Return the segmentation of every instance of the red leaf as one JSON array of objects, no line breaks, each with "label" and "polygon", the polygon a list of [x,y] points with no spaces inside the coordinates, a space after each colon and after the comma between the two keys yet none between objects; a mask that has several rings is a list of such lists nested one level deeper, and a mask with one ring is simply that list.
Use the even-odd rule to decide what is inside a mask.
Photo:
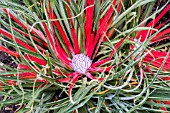
[{"label": "red leaf", "polygon": [[[30,70],[32,69],[28,66],[24,64],[17,64],[17,69],[20,70]],[[33,66],[34,69],[38,71],[40,70],[36,67],[34,66]]]},{"label": "red leaf", "polygon": [[[45,47],[49,47],[46,45],[48,44],[39,39],[35,37],[32,37],[33,40],[45,46]],[[14,27],[12,27],[12,29],[23,35],[27,37],[28,37],[30,36],[26,33]],[[44,48],[40,47],[41,46],[36,45],[38,49],[39,49],[44,52],[45,51]]]},{"label": "red leaf", "polygon": [[[86,20],[84,28],[85,29],[86,39],[86,54],[88,50],[89,51],[88,49],[91,49],[89,45],[93,42],[93,40],[91,36],[93,21],[93,15],[94,11],[93,13],[94,10],[94,6],[92,6],[86,9]],[[87,0],[87,6],[94,5],[94,0]]]},{"label": "red leaf", "polygon": [[14,16],[6,9],[5,8],[3,9],[6,14],[10,16],[10,18],[11,18],[17,23],[25,29],[27,29],[27,27],[20,21]]},{"label": "red leaf", "polygon": [[21,79],[35,79],[36,77],[36,73],[34,72],[23,72],[16,75]]},{"label": "red leaf", "polygon": [[[145,56],[155,58],[161,57],[165,57],[167,54],[167,52],[162,52],[153,50]],[[167,56],[170,57],[170,54]]]},{"label": "red leaf", "polygon": [[28,55],[24,55],[24,58],[28,60],[29,61],[33,61],[41,65],[45,65],[44,66],[46,65],[46,61],[45,61],[42,59],[32,56]]},{"label": "red leaf", "polygon": [[120,0],[119,4],[118,2],[117,12],[119,13],[121,10],[123,2],[123,0]]},{"label": "red leaf", "polygon": [[[57,58],[58,56],[59,60],[61,60],[63,64],[67,65],[68,66],[69,66],[68,62],[69,63],[68,59],[64,58],[66,57],[63,57],[62,53],[61,55],[60,52],[63,53],[63,50],[61,48],[57,47],[55,42],[54,37],[53,38],[47,27],[45,23],[43,21],[42,25],[43,24],[45,30],[49,40],[50,44],[49,46],[51,46],[52,50],[56,56]],[[57,50],[58,48],[58,52]]]},{"label": "red leaf", "polygon": [[75,30],[73,26],[72,26],[71,30],[73,39],[74,46],[74,50],[75,54],[80,54],[80,49],[78,43],[78,38],[77,38]]},{"label": "red leaf", "polygon": [[6,84],[9,86],[16,86],[17,84],[17,82],[13,80],[6,80]]},{"label": "red leaf", "polygon": [[[63,29],[57,19],[56,21],[54,21],[55,24],[58,30],[61,35],[61,37],[62,37],[64,42],[66,45],[66,46],[70,52],[71,53],[73,53],[73,49],[71,44],[68,38]],[[56,19],[57,18],[55,14],[53,12],[53,19]],[[51,12],[52,12],[52,11],[51,10]]]},{"label": "red leaf", "polygon": [[87,72],[86,74],[86,78],[87,77],[93,80],[97,78],[93,76],[92,77],[91,73]]},{"label": "red leaf", "polygon": [[148,22],[150,23],[146,26],[149,27],[157,25],[155,24],[159,22],[158,21],[164,16],[166,12],[168,12],[170,8],[170,4],[166,6],[163,10],[163,12],[162,10],[160,14],[159,12],[159,15],[154,19],[150,22]]},{"label": "red leaf", "polygon": [[93,50],[94,46],[93,48],[94,35],[92,32],[89,43],[89,46],[86,50],[86,55],[90,58],[91,58]]},{"label": "red leaf", "polygon": [[95,67],[105,63],[109,61],[109,59],[110,61],[113,56],[115,52],[116,52],[123,42],[125,38],[122,38],[115,46],[112,51],[109,57],[110,58],[107,58],[103,60],[98,61],[92,64],[91,67]]},{"label": "red leaf", "polygon": [[4,30],[0,28],[0,33],[9,38],[12,40],[14,40],[19,44],[24,47],[33,52],[36,52],[36,50],[32,47],[26,43],[22,41],[15,37],[14,37],[10,34]]},{"label": "red leaf", "polygon": [[[25,28],[23,29],[28,30],[26,25],[25,25],[14,16],[6,9],[5,8],[3,9],[6,14],[10,16],[10,18],[12,18],[15,22],[21,26],[23,27],[21,28]],[[37,35],[41,38],[46,42],[46,39],[42,32],[41,32],[36,29],[29,26],[30,29],[31,27],[31,33],[34,33],[32,34]]]},{"label": "red leaf", "polygon": [[[95,36],[93,44],[94,44],[93,47],[94,48],[91,48],[93,52],[95,45],[96,47],[96,45],[98,41],[100,36],[103,32],[106,33],[106,29],[107,31],[106,26],[108,22],[111,17],[114,10],[112,5],[111,5],[105,16],[102,20],[98,30]],[[114,0],[112,4],[115,6],[116,4],[116,0]]]},{"label": "red leaf", "polygon": [[2,46],[0,46],[0,51],[2,51],[8,54],[13,56],[18,57],[20,56],[17,52],[10,50],[9,49]]},{"label": "red leaf", "polygon": [[170,101],[163,101],[165,104],[170,105]]},{"label": "red leaf", "polygon": [[153,43],[159,42],[163,40],[170,39],[170,36],[162,36],[155,38],[151,39],[150,44],[155,44]]},{"label": "red leaf", "polygon": [[79,75],[79,73],[77,72],[72,72],[74,73],[69,73],[65,74],[66,76],[71,77],[73,78],[75,75]]},{"label": "red leaf", "polygon": [[[158,68],[160,68],[163,62],[163,60],[154,60],[151,58],[149,58],[145,57],[143,61],[146,63],[150,63],[151,62],[150,66],[151,65],[152,65]],[[169,66],[170,68],[170,63],[169,62],[170,61],[166,62],[162,69],[166,71],[170,70]]]},{"label": "red leaf", "polygon": [[[97,46],[96,47],[93,53],[93,57],[95,57],[99,49],[100,45],[104,40],[105,37],[106,39],[107,33],[106,32],[103,32],[100,38],[99,39],[98,43],[96,44],[98,45],[93,45],[94,47]],[[112,16],[106,26],[104,30],[105,31],[107,31],[107,30],[109,27],[112,21],[113,17],[114,16]]]},{"label": "red leaf", "polygon": [[154,40],[156,40],[164,36],[165,35],[170,33],[170,28],[169,28],[165,29],[166,30],[159,32],[154,38],[153,37],[151,41]]},{"label": "red leaf", "polygon": [[[24,55],[25,58],[29,61],[34,61],[40,64],[41,65],[46,65],[46,61],[43,60],[39,58],[37,58],[33,56],[28,55]],[[10,50],[2,46],[0,46],[0,51],[6,52],[6,53],[16,57],[19,58],[21,57],[18,53]]]},{"label": "red leaf", "polygon": [[63,79],[58,79],[55,81],[63,83],[67,83],[73,79],[71,78],[61,78]]},{"label": "red leaf", "polygon": [[3,89],[3,83],[0,82],[0,91],[4,90]]},{"label": "red leaf", "polygon": [[[55,25],[53,21],[50,22],[52,29],[52,34],[55,39],[56,43],[56,47],[59,52],[61,52],[60,56],[61,54],[61,57],[66,61],[64,62],[71,62],[68,60],[68,56],[64,50],[62,49],[58,40],[58,38],[55,34],[54,27]],[[54,14],[50,5],[50,2],[49,5],[49,10],[48,8],[49,14],[49,18],[52,19],[56,19],[55,14]],[[60,25],[57,21],[58,25],[58,27],[62,27]],[[65,37],[66,37],[65,33],[64,32]],[[63,32],[65,31],[61,31]],[[62,29],[63,28],[61,28],[61,29]],[[67,63],[67,64],[68,64],[69,63]]]},{"label": "red leaf", "polygon": [[78,74],[76,73],[75,73],[70,86],[68,92],[68,94],[71,100],[72,100],[71,92],[72,92],[73,87],[79,78]]},{"label": "red leaf", "polygon": [[167,77],[160,78],[165,81],[169,81],[170,80],[170,76],[165,76]]},{"label": "red leaf", "polygon": [[24,64],[17,64],[17,69],[22,70],[30,70],[30,67]]},{"label": "red leaf", "polygon": [[45,23],[46,22],[42,22],[44,29],[48,38],[53,51],[55,54],[59,54],[56,52],[55,43],[54,36],[53,38],[47,27]]},{"label": "red leaf", "polygon": [[[149,27],[153,27],[157,24],[155,23],[159,23],[157,22],[164,16],[167,11],[169,11],[170,7],[170,4],[166,6],[160,14],[159,12],[159,14],[156,18],[149,22],[150,23],[146,26]],[[148,37],[146,37],[148,33],[149,35],[147,36],[149,36],[156,31],[150,30],[152,31],[146,30],[142,30],[144,31],[139,32],[136,38],[138,39],[141,38],[141,42],[142,42]],[[161,33],[158,35],[163,35],[169,31],[167,29],[166,32]],[[159,28],[163,25],[161,24],[160,26],[160,24],[156,27]],[[155,36],[154,38],[151,40],[155,40]]]},{"label": "red leaf", "polygon": [[[74,20],[70,19],[71,29],[72,35],[74,46],[74,50],[75,54],[79,54],[80,53],[80,49],[78,44],[78,40],[74,26],[73,21]],[[69,18],[72,18],[70,10],[68,6],[66,6],[67,13]],[[71,53],[72,53],[72,52],[71,51]]]},{"label": "red leaf", "polygon": [[61,75],[61,72],[57,69],[53,69],[52,71],[55,75],[59,76],[57,75]]},{"label": "red leaf", "polygon": [[[160,108],[164,111],[166,111],[168,110],[164,107],[162,107]],[[157,100],[155,101],[159,104],[161,104],[161,101]],[[163,113],[167,113],[169,112],[165,112]]]}]

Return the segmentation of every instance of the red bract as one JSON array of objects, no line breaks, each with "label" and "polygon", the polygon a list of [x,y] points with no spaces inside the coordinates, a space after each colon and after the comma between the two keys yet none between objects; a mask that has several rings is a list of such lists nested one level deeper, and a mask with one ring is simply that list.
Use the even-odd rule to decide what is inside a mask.
[{"label": "red bract", "polygon": [[[51,9],[50,2],[47,7],[42,1],[41,3],[45,8],[45,12],[47,12],[48,18],[54,20],[49,22],[41,22],[41,27],[43,31],[29,26],[32,25],[27,25],[22,21],[18,20],[16,16],[7,9],[3,9],[7,16],[8,16],[19,26],[23,28],[23,30],[13,27],[11,28],[15,31],[26,37],[30,37],[30,35],[24,31],[29,31],[34,42],[38,42],[35,44],[36,48],[32,47],[32,42],[26,43],[17,37],[13,36],[12,34],[1,28],[0,33],[5,36],[14,41],[21,47],[28,49],[28,51],[39,54],[42,54],[38,56],[30,54],[25,54],[21,55],[16,52],[6,49],[8,48],[0,47],[0,50],[5,52],[15,57],[27,60],[30,65],[24,64],[18,64],[16,69],[23,70],[27,70],[31,72],[21,72],[16,75],[23,79],[37,79],[37,82],[43,82],[47,83],[47,80],[43,79],[37,75],[39,74],[40,70],[36,65],[32,66],[34,62],[42,66],[44,70],[49,71],[51,67],[44,67],[51,64],[49,64],[49,59],[56,57],[61,67],[53,69],[51,68],[52,74],[62,78],[54,80],[57,82],[67,82],[71,81],[71,84],[68,90],[68,94],[71,100],[72,100],[71,92],[74,85],[80,77],[80,76],[84,75],[90,79],[96,80],[100,82],[104,79],[93,76],[93,72],[108,72],[112,69],[116,67],[111,65],[107,67],[99,67],[105,63],[106,63],[112,59],[115,53],[123,43],[125,38],[120,39],[120,41],[115,45],[108,58],[94,62],[93,63],[93,59],[95,58],[100,46],[107,34],[108,29],[111,24],[113,17],[114,10],[117,10],[118,14],[120,12],[122,5],[122,0],[118,3],[114,0],[113,1],[104,17],[100,19],[98,24],[99,26],[98,30],[94,31],[93,29],[94,21],[94,0],[86,0],[86,4],[85,17],[84,15],[85,20],[84,31],[85,36],[82,36],[86,39],[81,41],[85,45],[81,52],[80,51],[80,46],[78,40],[78,34],[74,26],[74,21],[73,21],[70,7],[66,7],[67,15],[69,19],[70,31],[71,37],[64,29],[64,28],[58,20],[56,20],[58,15]],[[73,70],[69,73],[67,72],[62,72],[63,67],[69,70]],[[51,54],[48,56],[45,52],[47,47]],[[79,63],[77,59],[73,62],[73,58],[78,54]],[[50,73],[45,73],[47,77],[51,77]],[[57,36],[55,32],[56,28],[59,33]],[[61,39],[65,47],[64,49],[61,43]],[[61,77],[61,75],[65,75],[66,78]],[[113,7],[117,6],[117,9],[114,9]],[[85,65],[87,69],[83,70]],[[60,40],[58,36],[62,36]],[[9,76],[14,76],[13,74]],[[46,58],[47,55],[49,58]]]}]

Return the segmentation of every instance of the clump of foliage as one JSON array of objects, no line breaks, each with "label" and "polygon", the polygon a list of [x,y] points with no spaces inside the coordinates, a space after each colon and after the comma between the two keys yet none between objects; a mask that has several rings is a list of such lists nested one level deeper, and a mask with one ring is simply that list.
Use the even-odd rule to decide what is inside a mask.
[{"label": "clump of foliage", "polygon": [[[0,0],[0,18],[1,16],[0,25],[0,41],[4,44],[0,46],[0,50],[10,55],[16,64],[16,68],[12,68],[5,64],[1,63],[2,72],[0,74],[0,94],[5,97],[1,102],[1,108],[6,105],[13,103],[20,103],[22,106],[18,112],[41,112],[68,113],[72,112],[81,113],[98,113],[96,112],[111,113],[116,112],[123,113],[138,112],[142,111],[147,112],[154,111],[152,112],[170,111],[170,89],[169,84],[170,60],[170,56],[169,52],[163,52],[159,51],[159,47],[153,47],[152,44],[170,38],[170,24],[168,19],[165,23],[158,24],[161,18],[169,11],[170,7],[169,1],[162,7],[153,12],[152,10],[156,0],[131,0],[64,0],[23,0],[23,4],[19,1],[4,0]],[[9,46],[14,48],[15,51],[8,48]]]}]

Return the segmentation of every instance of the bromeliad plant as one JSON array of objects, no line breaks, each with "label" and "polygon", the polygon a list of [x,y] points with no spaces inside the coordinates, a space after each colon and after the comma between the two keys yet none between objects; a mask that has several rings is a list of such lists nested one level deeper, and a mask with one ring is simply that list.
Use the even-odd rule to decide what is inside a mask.
[{"label": "bromeliad plant", "polygon": [[[162,37],[168,38],[169,24],[163,27],[164,23],[154,29],[152,28],[169,9],[169,5],[165,5],[164,8],[160,9],[150,16],[150,12],[154,4],[154,0],[145,1],[141,0],[134,1],[122,0],[81,0],[77,1],[73,0],[54,0],[50,1],[42,0],[33,1],[23,0],[24,7],[20,2],[5,1],[1,0],[0,3],[1,10],[0,31],[1,36],[0,40],[4,44],[0,46],[0,50],[12,56],[17,65],[15,69],[3,64],[1,66],[3,70],[0,75],[0,86],[1,93],[4,99],[1,103],[1,107],[8,104],[19,102],[22,106],[19,112],[26,112],[30,111],[39,112],[45,112],[54,111],[55,113],[84,112],[121,112],[144,111],[162,111],[159,107],[164,106],[163,110],[168,110],[169,106],[165,100],[165,95],[160,92],[169,93],[168,82],[164,82],[158,75],[162,75],[167,77],[168,72],[169,58],[168,53],[160,52],[150,49],[149,44],[161,40]],[[158,12],[162,12],[145,27],[144,23],[153,18]],[[8,49],[9,46],[15,47],[15,51]],[[161,54],[161,60],[155,60],[154,57],[158,58]],[[155,104],[154,101],[160,103],[162,100],[163,104]],[[144,7],[149,10],[141,12]],[[166,100],[170,100],[170,98],[166,96]],[[7,99],[8,96],[12,99]],[[143,13],[143,16],[139,16]],[[160,64],[154,63],[159,62]]]}]

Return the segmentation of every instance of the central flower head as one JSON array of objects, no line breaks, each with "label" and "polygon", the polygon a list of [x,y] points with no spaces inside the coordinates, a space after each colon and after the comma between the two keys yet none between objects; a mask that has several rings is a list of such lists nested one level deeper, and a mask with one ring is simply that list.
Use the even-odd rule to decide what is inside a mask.
[{"label": "central flower head", "polygon": [[71,65],[74,71],[78,72],[82,74],[85,74],[87,70],[91,65],[92,62],[89,57],[88,57],[83,54],[76,54],[78,55],[74,55],[71,61]]}]

